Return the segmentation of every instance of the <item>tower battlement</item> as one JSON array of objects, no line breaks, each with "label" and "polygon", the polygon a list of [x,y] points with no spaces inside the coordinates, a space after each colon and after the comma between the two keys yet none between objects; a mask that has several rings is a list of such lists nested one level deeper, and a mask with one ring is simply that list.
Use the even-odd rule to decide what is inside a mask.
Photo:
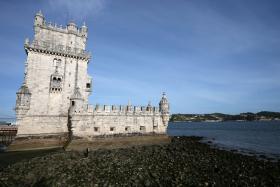
[{"label": "tower battlement", "polygon": [[71,20],[66,26],[60,25],[55,24],[57,23],[48,22],[46,21],[44,16],[40,10],[38,13],[36,13],[34,20],[34,29],[35,33],[40,31],[40,29],[46,29],[51,31],[58,32],[66,34],[72,34],[78,36],[76,37],[80,37],[87,38],[88,34],[88,29],[85,23],[79,28],[73,20]]},{"label": "tower battlement", "polygon": [[143,115],[150,114],[160,114],[159,109],[159,107],[151,106],[153,107],[143,106],[138,106],[120,105],[90,105],[86,108],[89,109],[85,112],[90,113],[106,113],[106,114],[110,113],[115,114],[115,113],[122,114],[140,114],[138,115],[145,114]]},{"label": "tower battlement", "polygon": [[40,11],[35,15],[34,24],[34,38],[32,42],[29,42],[29,39],[26,40],[25,45],[26,52],[32,50],[49,53],[55,53],[55,55],[59,55],[79,58],[83,58],[88,60],[91,56],[89,52],[86,51],[86,45],[88,33],[88,29],[85,24],[79,28],[72,20],[65,26],[55,24],[51,23],[52,22],[47,23],[41,11]]}]

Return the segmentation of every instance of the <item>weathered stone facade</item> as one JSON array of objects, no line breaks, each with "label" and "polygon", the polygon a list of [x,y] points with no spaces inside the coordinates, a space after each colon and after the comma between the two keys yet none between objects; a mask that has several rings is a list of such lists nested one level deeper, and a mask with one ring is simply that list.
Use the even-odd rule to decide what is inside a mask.
[{"label": "weathered stone facade", "polygon": [[80,29],[72,21],[65,27],[47,24],[42,13],[38,12],[35,16],[34,25],[34,38],[31,43],[27,38],[24,45],[27,55],[24,83],[17,93],[16,114],[19,137],[29,136],[56,135],[64,134],[70,131],[74,136],[83,137],[89,137],[99,135],[137,133],[165,133],[169,118],[169,104],[164,93],[158,108],[150,105],[140,107],[128,105],[122,106],[94,106],[88,105],[88,97],[92,91],[92,79],[87,73],[88,64],[91,56],[90,53],[85,50],[87,38],[87,28],[84,24]]}]

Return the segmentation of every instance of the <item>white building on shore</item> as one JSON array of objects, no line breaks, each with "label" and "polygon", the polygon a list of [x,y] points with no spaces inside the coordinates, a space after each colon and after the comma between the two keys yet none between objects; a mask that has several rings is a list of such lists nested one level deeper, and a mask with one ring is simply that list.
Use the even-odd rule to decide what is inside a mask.
[{"label": "white building on shore", "polygon": [[18,137],[60,135],[66,134],[70,132],[75,136],[80,137],[86,137],[113,134],[142,133],[165,133],[169,119],[169,104],[165,94],[161,98],[159,106],[155,107],[148,104],[147,106],[115,105],[109,106],[100,105],[92,106],[88,104],[88,98],[92,91],[93,82],[91,77],[86,73],[91,56],[86,50],[86,45],[88,32],[88,28],[84,25],[79,29],[74,22],[69,22],[66,27],[59,27],[55,25],[47,23],[42,13],[38,12],[35,16],[34,25],[34,39],[30,41],[26,39],[24,46],[27,55],[27,59],[25,65],[25,72],[24,83],[17,92],[16,111],[16,122],[18,126]]}]

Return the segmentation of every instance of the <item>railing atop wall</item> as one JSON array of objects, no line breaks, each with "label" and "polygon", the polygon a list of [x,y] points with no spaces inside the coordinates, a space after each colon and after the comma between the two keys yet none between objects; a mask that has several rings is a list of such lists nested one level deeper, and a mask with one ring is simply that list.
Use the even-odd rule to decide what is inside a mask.
[{"label": "railing atop wall", "polygon": [[13,141],[17,133],[18,128],[14,125],[11,126],[7,125],[0,125],[0,144],[7,146]]},{"label": "railing atop wall", "polygon": [[41,50],[48,51],[56,53],[61,53],[67,55],[72,55],[77,56],[83,58],[87,58],[88,60],[91,56],[90,52],[87,51],[82,49],[76,48],[72,48],[68,46],[61,45],[57,45],[53,43],[44,41],[39,41],[35,40],[31,43],[30,44],[28,40],[25,43],[25,47],[27,48],[31,48]]}]

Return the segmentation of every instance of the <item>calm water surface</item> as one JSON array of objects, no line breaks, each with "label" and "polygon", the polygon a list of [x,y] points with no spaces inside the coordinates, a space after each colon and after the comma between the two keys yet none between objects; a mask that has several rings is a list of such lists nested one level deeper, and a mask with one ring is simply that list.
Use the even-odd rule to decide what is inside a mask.
[{"label": "calm water surface", "polygon": [[213,144],[221,148],[231,149],[235,149],[239,151],[244,153],[248,153],[253,152],[259,154],[264,154],[269,157],[280,158],[280,121],[256,121],[258,122],[252,122],[183,122],[169,123],[168,129],[167,131],[169,135],[174,136],[201,136],[205,138],[204,140],[207,141],[211,140]]}]

